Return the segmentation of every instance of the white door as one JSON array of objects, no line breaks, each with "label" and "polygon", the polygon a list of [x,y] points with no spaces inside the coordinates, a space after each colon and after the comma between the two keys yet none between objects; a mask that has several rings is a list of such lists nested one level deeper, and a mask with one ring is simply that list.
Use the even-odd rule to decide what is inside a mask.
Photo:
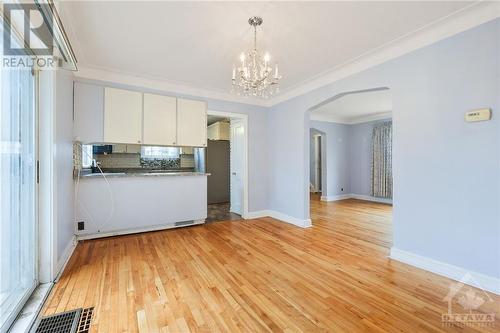
[{"label": "white door", "polygon": [[37,97],[36,78],[29,70],[25,70],[20,67],[5,71],[0,70],[0,95],[2,99],[0,106],[0,144],[1,148],[0,159],[0,307],[0,332],[5,332],[17,315],[38,283],[38,275],[37,264],[38,260],[37,195],[37,124],[36,101]]},{"label": "white door", "polygon": [[244,176],[243,174],[244,170],[244,163],[243,165],[244,157],[245,133],[244,123],[240,120],[231,120],[230,154],[230,211],[242,215],[243,201],[243,192],[244,186],[243,182]]},{"label": "white door", "polygon": [[142,93],[138,92],[106,87],[104,101],[104,140],[108,143],[119,143],[140,144],[142,135]]},{"label": "white door", "polygon": [[154,145],[176,145],[176,115],[177,111],[176,98],[173,97],[144,93],[143,118],[143,144]]}]

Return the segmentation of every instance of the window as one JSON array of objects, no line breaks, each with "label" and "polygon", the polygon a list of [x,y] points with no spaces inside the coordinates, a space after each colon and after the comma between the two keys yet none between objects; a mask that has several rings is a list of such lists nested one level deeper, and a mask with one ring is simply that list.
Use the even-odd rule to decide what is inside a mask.
[{"label": "window", "polygon": [[82,166],[84,168],[89,168],[92,166],[93,154],[93,146],[91,145],[82,145],[82,158],[81,156]]},{"label": "window", "polygon": [[146,159],[174,159],[179,158],[181,153],[181,149],[177,147],[163,147],[149,146],[141,147],[141,158]]},{"label": "window", "polygon": [[[38,259],[37,252],[38,243],[36,211],[37,194],[36,179],[37,150],[36,137],[36,92],[35,88],[36,78],[28,68],[12,68],[8,70],[0,70],[0,258],[1,262],[0,271],[0,332],[6,331],[38,283],[37,264]],[[3,23],[0,19],[0,25],[3,29]]]}]

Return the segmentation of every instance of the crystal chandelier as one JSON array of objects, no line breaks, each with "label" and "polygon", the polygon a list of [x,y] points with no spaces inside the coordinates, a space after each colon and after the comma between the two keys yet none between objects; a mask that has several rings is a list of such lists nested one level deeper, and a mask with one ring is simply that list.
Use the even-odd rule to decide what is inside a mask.
[{"label": "crystal chandelier", "polygon": [[266,52],[263,56],[257,49],[257,26],[261,25],[263,21],[262,18],[254,16],[247,21],[254,29],[254,45],[253,49],[240,55],[240,61],[241,63],[239,67],[233,65],[232,78],[233,93],[246,96],[257,96],[266,98],[280,91],[278,84],[281,77],[278,71],[278,66],[276,63],[273,69],[270,65],[270,55]]}]

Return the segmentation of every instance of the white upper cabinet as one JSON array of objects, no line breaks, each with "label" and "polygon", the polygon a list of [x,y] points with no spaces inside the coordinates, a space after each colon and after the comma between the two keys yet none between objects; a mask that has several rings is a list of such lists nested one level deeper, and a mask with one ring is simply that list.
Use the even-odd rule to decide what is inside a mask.
[{"label": "white upper cabinet", "polygon": [[176,119],[176,98],[173,97],[144,93],[143,116],[143,144],[154,145],[176,145],[176,136],[177,132]]},{"label": "white upper cabinet", "polygon": [[182,146],[205,147],[207,142],[207,117],[206,119],[207,106],[205,102],[178,98],[177,101],[177,145]]},{"label": "white upper cabinet", "polygon": [[[205,147],[207,142],[207,106],[205,102],[185,99],[108,87],[88,83],[74,82],[74,139],[83,143],[101,143],[131,145],[143,145]],[[122,148],[123,152],[130,152],[128,146]]]},{"label": "white upper cabinet", "polygon": [[104,141],[108,143],[128,143],[133,144],[142,143],[142,93],[133,91],[106,87],[104,93]]},{"label": "white upper cabinet", "polygon": [[104,87],[85,83],[75,82],[74,85],[74,140],[84,143],[100,143],[104,142],[104,121],[103,117],[104,99]]},{"label": "white upper cabinet", "polygon": [[208,126],[207,130],[207,134],[208,140],[225,140],[229,141],[230,139],[230,126],[229,122],[219,121]]}]

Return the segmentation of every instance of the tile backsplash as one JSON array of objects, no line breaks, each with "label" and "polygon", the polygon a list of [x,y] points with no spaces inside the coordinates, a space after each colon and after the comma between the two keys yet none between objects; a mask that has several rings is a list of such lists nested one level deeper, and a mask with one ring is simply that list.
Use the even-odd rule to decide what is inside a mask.
[{"label": "tile backsplash", "polygon": [[114,153],[110,154],[98,154],[94,155],[95,160],[100,163],[101,168],[105,169],[116,168],[141,168],[140,158],[140,154],[136,153]]},{"label": "tile backsplash", "polygon": [[[141,158],[140,146],[134,145],[135,149],[131,150],[127,145],[125,150],[125,145],[115,145],[112,149],[112,153],[108,154],[93,154],[93,158],[99,163],[102,169],[159,169],[163,170],[176,169],[194,169],[195,167],[194,157],[192,148],[183,148],[183,154],[180,154],[178,158],[153,158]],[[75,142],[73,146],[73,160],[75,169],[81,168],[82,164],[82,147],[79,142]]]},{"label": "tile backsplash", "polygon": [[173,169],[178,169],[180,168],[182,156],[180,158],[158,159],[146,159],[140,158],[140,163],[141,167],[145,168],[158,169],[166,169],[164,170]]}]

